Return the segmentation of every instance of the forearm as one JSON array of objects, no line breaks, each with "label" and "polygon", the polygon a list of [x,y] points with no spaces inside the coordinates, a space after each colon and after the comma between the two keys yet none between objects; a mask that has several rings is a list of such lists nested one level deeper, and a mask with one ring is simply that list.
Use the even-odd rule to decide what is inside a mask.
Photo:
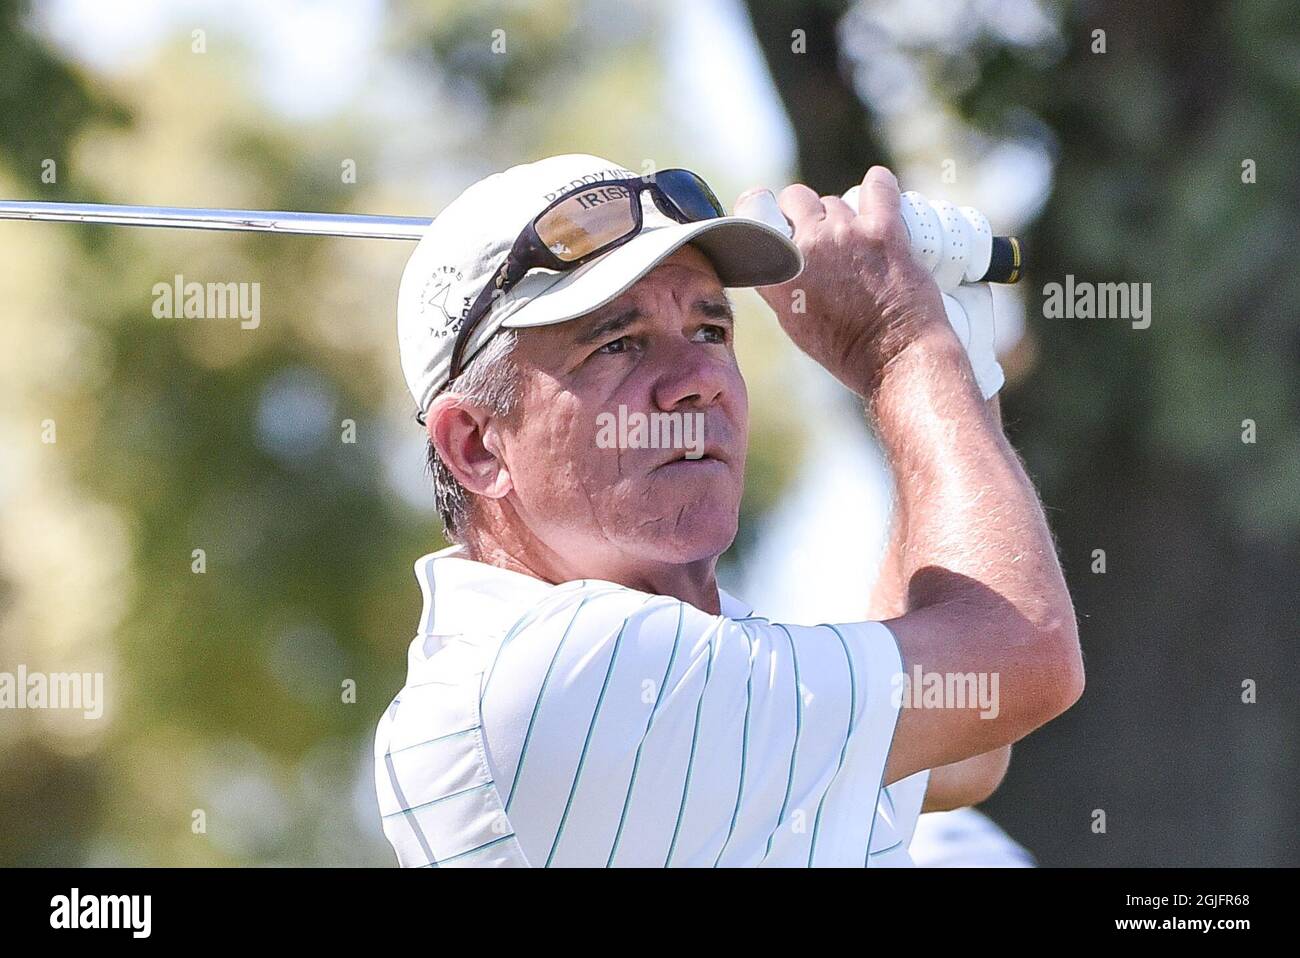
[{"label": "forearm", "polygon": [[906,608],[913,609],[948,601],[976,601],[996,595],[1036,628],[1053,629],[1068,625],[1059,621],[1070,600],[1056,559],[1054,545],[1034,489],[1002,431],[998,411],[981,401],[957,339],[938,328],[921,336],[891,362],[870,400],[870,410],[894,477],[899,521],[896,568],[906,586]]},{"label": "forearm", "polygon": [[[901,555],[907,534],[907,517],[897,491],[896,479],[892,485],[892,503],[887,534],[887,542],[879,567],[868,606],[868,619],[875,621],[882,621],[898,617],[908,611],[907,600],[907,581],[903,571]],[[999,429],[1002,425],[999,398],[996,394],[987,401],[987,407]]]},{"label": "forearm", "polygon": [[890,513],[887,545],[881,560],[867,608],[867,618],[875,622],[896,618],[906,612],[906,584],[903,576],[900,555],[905,534],[906,520],[896,499]]}]

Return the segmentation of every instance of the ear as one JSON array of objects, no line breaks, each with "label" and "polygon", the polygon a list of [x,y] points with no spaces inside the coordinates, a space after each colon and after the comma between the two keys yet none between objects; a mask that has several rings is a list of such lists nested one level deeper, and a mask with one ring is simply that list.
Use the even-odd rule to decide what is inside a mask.
[{"label": "ear", "polygon": [[426,418],[428,434],[442,460],[459,483],[470,493],[494,499],[503,498],[513,488],[508,467],[502,455],[503,450],[493,415],[489,410],[465,402],[456,394],[445,394],[436,398],[427,411]]}]

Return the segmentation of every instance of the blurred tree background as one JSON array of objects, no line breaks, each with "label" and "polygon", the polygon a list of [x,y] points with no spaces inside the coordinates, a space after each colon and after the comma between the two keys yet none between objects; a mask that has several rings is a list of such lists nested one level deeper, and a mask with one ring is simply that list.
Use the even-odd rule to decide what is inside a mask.
[{"label": "blurred tree background", "polygon": [[[1004,418],[1046,501],[1080,617],[1090,687],[1079,706],[1023,744],[989,811],[1046,864],[1297,864],[1297,571],[1300,567],[1300,276],[1281,262],[1300,230],[1294,159],[1300,108],[1300,31],[1286,2],[791,2],[628,4],[607,0],[466,4],[374,1],[331,47],[319,22],[345,6],[289,4],[275,14],[194,1],[165,16],[143,3],[132,31],[154,39],[111,60],[86,54],[87,3],[0,3],[0,196],[430,215],[480,175],[553,152],[595,152],[627,164],[699,168],[726,200],[751,184],[799,175],[821,192],[842,192],[874,161],[891,163],[908,186],[977,205],[1027,238],[1032,270],[1022,290],[1027,333],[1009,359]],[[1,223],[0,670],[104,671],[108,703],[101,722],[60,711],[0,711],[0,864],[389,864],[374,808],[369,752],[375,721],[405,678],[405,649],[420,607],[409,565],[442,543],[422,472],[422,446],[396,360],[392,307],[408,246],[396,243]],[[750,293],[740,342],[754,410],[750,476],[736,563],[790,479],[814,405],[790,401],[791,369],[805,369]],[[1042,286],[1065,278],[1152,283],[1153,324],[1042,318]],[[262,322],[154,319],[151,288],[180,274],[187,280],[260,282]],[[682,84],[687,59],[694,79],[742,98],[713,116]],[[313,84],[273,69],[280,60],[307,64]],[[775,135],[742,125],[784,111]],[[1255,160],[1258,182],[1242,183],[1242,160]],[[1258,442],[1242,443],[1243,419],[1256,421]],[[1246,679],[1258,683],[1258,703],[1241,703]],[[1106,834],[1091,831],[1095,808],[1107,812]]]}]

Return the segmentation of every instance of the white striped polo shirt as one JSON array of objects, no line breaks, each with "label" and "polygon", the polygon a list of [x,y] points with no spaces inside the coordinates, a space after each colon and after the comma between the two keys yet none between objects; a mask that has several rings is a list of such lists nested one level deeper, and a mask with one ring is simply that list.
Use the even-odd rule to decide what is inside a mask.
[{"label": "white striped polo shirt", "polygon": [[701,867],[911,865],[906,851],[929,777],[925,771],[882,789],[882,778],[899,711],[892,681],[903,669],[898,645],[886,627],[872,621],[810,627],[769,622],[720,590],[722,615],[711,615],[678,600],[591,579],[557,585],[463,558],[454,546],[415,563],[424,598],[420,629],[409,649],[407,682],[380,719],[375,744],[377,794],[385,833],[403,866]]}]

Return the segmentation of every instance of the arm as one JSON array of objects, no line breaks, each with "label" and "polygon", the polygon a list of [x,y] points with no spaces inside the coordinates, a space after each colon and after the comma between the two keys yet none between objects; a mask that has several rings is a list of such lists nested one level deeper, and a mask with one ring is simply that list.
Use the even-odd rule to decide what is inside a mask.
[{"label": "arm", "polygon": [[923,769],[944,766],[1005,747],[1067,709],[1082,693],[1083,673],[1073,610],[1038,498],[993,414],[982,401],[964,352],[947,321],[937,285],[911,258],[895,180],[889,171],[874,167],[865,178],[857,213],[836,197],[819,198],[804,186],[788,187],[779,199],[805,257],[805,272],[789,283],[761,290],[794,342],[863,398],[895,475],[899,510],[898,573],[906,584],[905,610],[885,622],[899,642],[905,669],[945,677],[974,673],[998,680],[999,703],[995,715],[972,708],[906,708],[901,712],[886,771],[887,784]]},{"label": "arm", "polygon": [[999,706],[996,716],[984,718],[975,709],[905,709],[885,780],[982,754],[1010,744],[1067,709],[1081,695],[1083,678],[1074,614],[1049,531],[1034,490],[996,420],[979,397],[962,350],[948,327],[936,324],[901,348],[867,399],[895,475],[905,525],[898,562],[907,587],[906,612],[886,623],[900,640],[906,669],[941,675],[979,673],[998,678]]},{"label": "arm", "polygon": [[[1007,745],[992,751],[933,769],[930,776],[922,812],[941,811],[980,803],[993,794],[1005,776],[1011,758],[1011,746]],[[875,620],[882,621],[901,617],[907,610],[907,584],[903,576],[902,551],[906,538],[906,519],[897,501],[891,519],[889,539],[869,604],[868,615]],[[986,402],[990,413],[1000,428],[1001,422],[999,399],[996,395]]]},{"label": "arm", "polygon": [[[899,499],[895,480],[894,500],[890,518],[888,540],[868,604],[868,617],[875,621],[883,621],[899,617],[907,611],[907,584],[903,574],[902,554],[906,538],[907,522],[903,506]],[[988,409],[1000,428],[1002,424],[999,396],[995,394],[987,403]]]}]

